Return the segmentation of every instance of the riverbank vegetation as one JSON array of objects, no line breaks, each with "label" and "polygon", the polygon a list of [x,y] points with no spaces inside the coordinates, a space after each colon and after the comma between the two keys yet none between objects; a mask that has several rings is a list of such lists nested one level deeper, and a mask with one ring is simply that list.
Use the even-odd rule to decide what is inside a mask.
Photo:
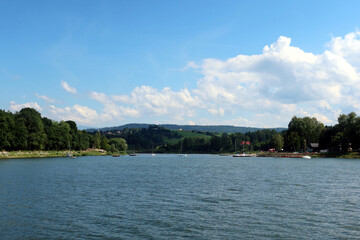
[{"label": "riverbank vegetation", "polygon": [[89,149],[96,149],[100,148],[110,152],[125,152],[127,148],[126,140],[119,138],[114,138],[109,141],[105,136],[98,132],[91,134],[82,129],[82,131],[78,129],[76,123],[73,121],[62,121],[58,122],[41,116],[41,114],[34,109],[30,108],[24,108],[18,112],[13,113],[0,110],[0,150],[4,152],[14,152],[15,155],[17,151],[38,151],[43,152],[49,155],[53,154],[52,151],[56,151],[60,156],[62,151],[77,151],[86,154],[90,153]]},{"label": "riverbank vegetation", "polygon": [[339,116],[338,123],[333,126],[326,126],[315,118],[307,117],[302,118],[294,116],[288,124],[288,129],[279,132],[274,129],[263,129],[251,132],[243,133],[226,133],[200,132],[196,130],[188,131],[180,130],[172,131],[165,128],[154,125],[147,128],[114,130],[103,132],[108,138],[117,137],[124,138],[132,151],[145,152],[154,151],[158,153],[177,153],[180,151],[188,153],[218,153],[251,152],[271,151],[282,152],[317,152],[319,156],[329,157],[333,156],[352,157],[358,157],[356,153],[360,147],[360,118],[353,112],[347,115],[343,114]]},{"label": "riverbank vegetation", "polygon": [[[360,118],[354,113],[339,116],[338,123],[333,126],[325,126],[315,118],[306,117],[302,118],[294,116],[289,123],[287,129],[280,132],[274,129],[265,129],[244,133],[227,133],[203,132],[196,130],[186,131],[182,129],[172,130],[156,125],[140,128],[126,128],[121,130],[115,129],[104,131],[91,131],[79,130],[74,121],[62,121],[58,122],[41,116],[34,108],[24,108],[18,112],[13,113],[0,110],[0,145],[1,157],[32,156],[61,156],[70,152],[76,155],[119,154],[125,154],[127,150],[131,152],[176,153],[180,152],[193,153],[217,153],[285,151],[290,152],[321,152],[321,156],[342,156],[352,158],[358,156],[357,152],[360,147]],[[101,152],[94,149],[102,149]]]}]

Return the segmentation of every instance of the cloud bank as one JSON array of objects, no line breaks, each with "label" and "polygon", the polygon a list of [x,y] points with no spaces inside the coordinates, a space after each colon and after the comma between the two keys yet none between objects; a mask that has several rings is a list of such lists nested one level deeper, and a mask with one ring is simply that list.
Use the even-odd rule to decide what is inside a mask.
[{"label": "cloud bank", "polygon": [[[151,118],[162,118],[165,123],[229,124],[262,127],[269,127],[286,126],[292,116],[312,116],[326,124],[335,124],[339,113],[347,113],[351,111],[360,112],[360,31],[355,31],[343,37],[334,37],[326,45],[327,49],[322,54],[315,54],[291,45],[291,39],[282,35],[273,43],[264,47],[261,53],[256,55],[240,55],[224,60],[214,58],[204,59],[199,62],[190,61],[181,71],[197,71],[202,75],[194,89],[183,89],[175,91],[168,87],[160,89],[150,86],[137,86],[130,94],[122,95],[109,95],[99,92],[90,92],[89,98],[101,104],[102,108],[99,112],[85,106],[76,105],[66,108],[57,108],[51,104],[51,113],[58,118],[70,118],[82,124],[106,125],[129,119],[139,119],[139,122],[151,122]],[[76,93],[76,89],[71,87],[64,80],[61,85],[67,92]],[[15,102],[11,107],[16,108]]]},{"label": "cloud bank", "polygon": [[22,104],[17,104],[16,102],[12,101],[10,103],[10,111],[14,112],[19,111],[23,108],[33,108],[39,111],[40,111],[44,110],[39,106],[39,104],[35,102],[30,102]]}]

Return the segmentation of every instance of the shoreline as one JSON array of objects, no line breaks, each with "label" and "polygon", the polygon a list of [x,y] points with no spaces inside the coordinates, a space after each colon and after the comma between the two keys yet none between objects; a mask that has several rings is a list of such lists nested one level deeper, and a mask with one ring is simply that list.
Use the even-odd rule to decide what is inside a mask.
[{"label": "shoreline", "polygon": [[48,158],[59,157],[66,157],[70,154],[76,157],[85,156],[105,156],[110,154],[111,153],[107,153],[105,150],[99,149],[87,149],[89,150],[77,151],[58,151],[54,150],[34,151],[0,151],[0,160],[5,159],[27,158],[43,158],[50,157]]},{"label": "shoreline", "polygon": [[[70,154],[76,157],[85,156],[107,156],[113,154],[102,149],[86,149],[88,150],[76,151],[56,151],[52,150],[40,151],[12,151],[8,152],[4,151],[0,151],[0,160],[8,159],[25,158],[43,158],[66,157]],[[360,152],[338,153],[299,153],[283,152],[273,153],[263,152],[257,154],[257,157],[264,157],[285,158],[289,158],[306,155],[311,156],[311,158],[328,158],[351,159],[360,159]],[[119,155],[127,155],[124,152]],[[195,153],[198,154],[209,154],[207,153]]]}]

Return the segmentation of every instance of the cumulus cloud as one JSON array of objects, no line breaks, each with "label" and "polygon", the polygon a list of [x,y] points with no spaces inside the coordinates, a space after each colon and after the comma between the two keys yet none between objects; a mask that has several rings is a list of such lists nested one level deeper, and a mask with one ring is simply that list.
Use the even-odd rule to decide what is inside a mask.
[{"label": "cumulus cloud", "polygon": [[86,106],[83,106],[76,104],[75,105],[71,107],[59,108],[52,105],[49,106],[49,111],[51,116],[56,119],[63,120],[69,120],[76,121],[77,123],[90,126],[96,122],[103,120],[104,119],[99,119],[99,114],[94,110]]},{"label": "cumulus cloud", "polygon": [[359,71],[360,61],[359,57],[360,55],[360,31],[355,31],[344,36],[346,37],[338,37],[332,38],[332,39],[328,45],[330,47],[330,51],[339,56],[343,58]]},{"label": "cumulus cloud", "polygon": [[43,100],[49,103],[53,103],[57,101],[56,100],[44,95],[40,95],[36,93],[35,94],[37,98],[38,96],[38,98]]},{"label": "cumulus cloud", "polygon": [[[302,114],[305,106],[308,114],[320,116],[324,122],[329,123],[335,120],[333,113],[338,111],[339,106],[349,102],[349,96],[352,96],[351,101],[353,109],[360,106],[359,83],[360,79],[357,70],[360,65],[360,50],[359,31],[347,35],[343,38],[333,38],[329,45],[329,49],[320,54],[307,53],[299,48],[291,46],[291,39],[283,36],[279,37],[277,41],[270,45],[263,48],[262,54],[256,55],[240,55],[226,60],[210,59],[204,59],[201,64],[197,64],[203,76],[198,82],[197,88],[192,91],[202,102],[207,103],[209,111],[214,114],[219,114],[218,109],[222,109],[226,112],[232,110],[234,114],[240,117],[247,111],[252,112],[258,116],[260,112],[268,117],[263,119],[264,124],[269,119],[282,125],[293,115]],[[286,121],[275,118],[279,115],[286,117]]]},{"label": "cumulus cloud", "polygon": [[187,89],[183,89],[177,92],[173,91],[169,88],[165,88],[159,90],[149,86],[141,86],[136,88],[128,95],[113,95],[109,96],[103,93],[93,92],[90,93],[90,98],[99,102],[103,105],[102,115],[106,116],[109,118],[117,118],[123,119],[127,117],[136,117],[166,116],[176,121],[180,121],[183,120],[184,116],[194,116],[194,108],[199,108],[201,105],[201,100],[197,97],[193,97]]},{"label": "cumulus cloud", "polygon": [[67,82],[65,81],[61,81],[61,85],[65,91],[66,89],[66,91],[74,94],[78,93],[77,92],[76,88],[69,86]]},{"label": "cumulus cloud", "polygon": [[16,104],[16,102],[12,101],[10,103],[10,111],[15,112],[21,110],[23,108],[33,108],[39,111],[42,111],[42,108],[37,104],[39,103],[34,102],[30,102],[22,104]]},{"label": "cumulus cloud", "polygon": [[[259,55],[239,55],[223,60],[213,58],[205,59],[199,62],[190,62],[181,70],[196,71],[202,75],[194,89],[182,89],[175,91],[168,87],[160,89],[150,86],[137,86],[131,93],[123,95],[110,95],[98,92],[91,92],[89,97],[103,105],[100,113],[87,107],[76,105],[69,108],[54,108],[54,113],[72,116],[80,122],[88,121],[92,123],[106,122],[130,118],[141,118],[146,121],[153,117],[162,118],[169,122],[179,122],[230,124],[263,127],[286,126],[292,116],[314,116],[326,124],[334,124],[339,114],[343,111],[360,111],[360,32],[356,31],[343,37],[334,37],[326,44],[327,48],[323,53],[315,54],[291,45],[291,39],[281,35],[275,42],[264,47]],[[76,89],[71,87],[65,81],[61,82],[64,89],[72,93],[76,93]]]}]

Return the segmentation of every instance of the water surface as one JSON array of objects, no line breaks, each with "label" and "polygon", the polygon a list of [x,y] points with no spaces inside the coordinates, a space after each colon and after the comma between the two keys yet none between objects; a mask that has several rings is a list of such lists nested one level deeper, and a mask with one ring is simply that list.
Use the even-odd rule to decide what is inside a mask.
[{"label": "water surface", "polygon": [[360,160],[328,159],[231,158],[214,155],[191,155],[187,158],[176,155],[141,155],[134,157],[124,156],[117,158],[109,157],[80,157],[76,159],[62,158],[22,159],[0,160],[0,231],[1,239],[351,239],[360,238],[360,176]]}]

